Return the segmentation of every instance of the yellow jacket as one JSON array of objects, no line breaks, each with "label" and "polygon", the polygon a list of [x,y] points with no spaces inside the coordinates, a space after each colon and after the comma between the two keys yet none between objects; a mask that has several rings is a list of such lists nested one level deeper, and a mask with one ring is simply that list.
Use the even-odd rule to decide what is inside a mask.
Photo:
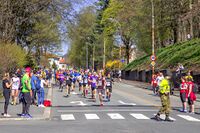
[{"label": "yellow jacket", "polygon": [[160,84],[159,86],[160,90],[161,95],[162,94],[171,92],[170,91],[170,87],[169,82],[167,79],[163,79]]}]

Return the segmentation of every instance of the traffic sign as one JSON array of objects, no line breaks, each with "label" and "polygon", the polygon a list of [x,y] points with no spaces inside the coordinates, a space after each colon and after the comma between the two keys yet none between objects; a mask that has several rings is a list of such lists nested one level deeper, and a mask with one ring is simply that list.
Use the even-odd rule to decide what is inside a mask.
[{"label": "traffic sign", "polygon": [[155,61],[152,61],[151,64],[153,67],[156,65]]},{"label": "traffic sign", "polygon": [[156,56],[154,55],[153,55],[149,58],[151,58],[151,61],[155,61],[156,60]]}]

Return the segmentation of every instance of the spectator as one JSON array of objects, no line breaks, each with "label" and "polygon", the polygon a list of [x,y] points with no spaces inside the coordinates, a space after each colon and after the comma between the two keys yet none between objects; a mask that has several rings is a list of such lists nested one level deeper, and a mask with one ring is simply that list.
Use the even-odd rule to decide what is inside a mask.
[{"label": "spectator", "polygon": [[186,80],[185,76],[184,78],[183,76],[181,79],[182,82],[180,86],[180,96],[182,103],[183,106],[181,110],[179,111],[187,113],[185,112],[187,112],[187,108],[186,105],[187,107],[186,103],[187,105],[186,101],[188,94],[188,86]]},{"label": "spectator", "polygon": [[188,97],[187,95],[188,99],[188,103],[190,107],[189,112],[192,114],[194,114],[194,103],[196,100],[196,96],[194,92],[193,93],[194,86],[194,82],[193,84],[192,78],[188,78],[187,80],[188,90]]},{"label": "spectator", "polygon": [[14,105],[18,104],[17,103],[17,99],[19,92],[20,85],[20,81],[19,76],[18,78],[16,74],[14,74],[12,78],[12,82],[13,82],[11,89],[12,88],[11,94],[12,96],[12,100],[11,104]]},{"label": "spectator", "polygon": [[42,75],[38,75],[37,80],[37,84],[36,82],[37,86],[36,84],[37,91],[38,101],[38,107],[46,107],[43,105],[44,101],[44,96],[45,98],[44,94],[45,95],[44,89],[44,85],[48,85],[46,81],[44,79]]},{"label": "spectator", "polygon": [[28,67],[25,69],[25,73],[23,77],[22,78],[22,93],[23,97],[22,104],[22,112],[21,116],[24,117],[28,118],[32,118],[32,117],[29,113],[29,111],[31,103],[32,92],[31,87],[31,81],[30,77],[31,73],[31,69],[32,68]]},{"label": "spectator", "polygon": [[36,72],[35,71],[31,73],[31,83],[32,97],[32,104],[35,105],[36,105],[36,83],[37,77],[35,76]]},{"label": "spectator", "polygon": [[151,83],[152,89],[154,94],[157,95],[158,93],[157,94],[158,86],[156,79],[158,77],[154,74],[153,74]]},{"label": "spectator", "polygon": [[9,77],[9,73],[5,73],[3,79],[3,95],[5,100],[4,107],[4,113],[1,114],[5,117],[10,117],[10,116],[7,111],[8,109],[9,102],[11,90],[10,90],[12,85],[12,81],[10,84]]}]

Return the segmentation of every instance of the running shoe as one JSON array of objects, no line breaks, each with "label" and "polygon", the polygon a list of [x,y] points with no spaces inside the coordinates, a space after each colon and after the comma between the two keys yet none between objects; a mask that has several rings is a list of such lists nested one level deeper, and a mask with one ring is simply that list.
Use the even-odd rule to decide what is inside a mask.
[{"label": "running shoe", "polygon": [[26,118],[33,118],[30,114],[26,114],[25,117]]},{"label": "running shoe", "polygon": [[7,114],[4,113],[3,116],[6,117],[11,117],[11,115]]},{"label": "running shoe", "polygon": [[25,114],[21,114],[20,117],[25,117],[26,115]]}]

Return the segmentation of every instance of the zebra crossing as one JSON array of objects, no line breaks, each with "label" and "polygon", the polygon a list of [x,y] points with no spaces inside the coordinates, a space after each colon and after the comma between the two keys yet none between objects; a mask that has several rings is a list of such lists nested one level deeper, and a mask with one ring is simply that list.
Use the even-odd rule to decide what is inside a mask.
[{"label": "zebra crossing", "polygon": [[[105,113],[106,117],[111,120],[122,120],[129,119],[133,118],[133,120],[151,120],[150,118],[154,115],[156,114],[149,115],[147,115],[140,113],[129,113],[128,115],[124,115],[123,113],[123,115],[119,113]],[[175,121],[180,120],[184,120],[190,122],[200,122],[200,117],[197,115],[195,115],[195,117],[193,116],[188,115],[190,114],[178,114],[171,117],[169,118]],[[103,114],[99,115],[101,114],[89,113],[85,113],[87,114],[83,114],[85,120],[100,120],[105,118],[103,117],[99,117]],[[76,118],[76,114],[61,114],[60,116],[61,120],[66,121],[74,121],[79,119],[78,115]],[[165,115],[161,115],[161,118],[164,119],[165,119]],[[194,118],[197,117],[199,118]]]}]

